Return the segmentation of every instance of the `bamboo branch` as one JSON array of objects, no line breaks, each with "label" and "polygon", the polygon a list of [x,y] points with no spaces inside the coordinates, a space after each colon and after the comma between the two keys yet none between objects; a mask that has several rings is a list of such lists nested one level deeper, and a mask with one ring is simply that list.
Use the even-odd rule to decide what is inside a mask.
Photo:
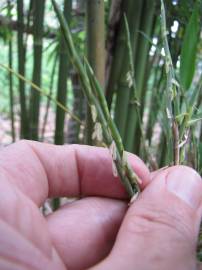
[{"label": "bamboo branch", "polygon": [[[42,127],[41,136],[41,141],[43,141],[47,123],[49,113],[50,103],[51,99],[49,98],[47,100],[45,111]],[[53,88],[55,73],[57,65],[57,56],[56,54],[53,64],[52,71],[50,77],[51,78],[50,81],[49,90],[50,88],[49,93],[49,97],[53,97],[52,96]]]},{"label": "bamboo branch", "polygon": [[105,102],[103,92],[99,85],[98,81],[94,80],[94,75],[90,68],[89,64],[86,65],[88,71],[88,75],[87,75],[75,48],[68,25],[63,16],[63,15],[55,1],[56,0],[52,0],[53,5],[56,13],[59,20],[62,31],[65,39],[68,50],[69,56],[78,72],[83,89],[86,96],[89,104],[92,110],[92,117],[94,121],[95,127],[95,132],[98,133],[99,137],[102,137],[102,133],[103,134],[105,142],[111,151],[112,157],[121,180],[127,191],[131,197],[136,193],[140,193],[139,183],[139,179],[138,179],[128,163],[124,152],[121,147],[123,143],[119,139],[119,137],[115,130],[113,126],[111,117]]},{"label": "bamboo branch", "polygon": [[177,114],[178,110],[177,92],[176,86],[177,82],[176,82],[174,69],[170,52],[167,37],[166,17],[165,12],[165,8],[163,0],[161,0],[161,10],[162,36],[165,53],[165,66],[167,78],[166,93],[167,97],[166,98],[166,111],[168,119],[171,125],[173,140],[172,146],[174,155],[173,156],[173,160],[175,165],[178,165],[179,163],[180,150],[179,145],[179,129],[178,124],[175,118]]},{"label": "bamboo branch", "polygon": [[67,113],[76,121],[80,124],[83,125],[83,122],[75,115],[65,106],[59,102],[54,98],[48,94],[46,92],[48,91],[44,90],[20,74],[16,72],[12,69],[5,65],[0,63],[0,67],[7,70],[9,72],[10,72],[18,78],[28,84],[35,90],[39,92],[42,96],[45,96],[54,102],[59,107],[65,111]]}]

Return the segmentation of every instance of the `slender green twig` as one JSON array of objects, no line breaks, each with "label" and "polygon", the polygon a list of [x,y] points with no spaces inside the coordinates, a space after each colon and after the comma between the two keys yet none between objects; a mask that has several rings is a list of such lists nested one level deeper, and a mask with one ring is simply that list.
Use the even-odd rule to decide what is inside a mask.
[{"label": "slender green twig", "polygon": [[48,94],[47,95],[46,91],[41,88],[29,80],[9,67],[5,65],[0,63],[0,67],[7,70],[9,72],[10,72],[21,80],[27,83],[31,86],[42,95],[45,96],[51,100],[58,106],[71,116],[72,118],[80,124],[83,125],[83,122],[75,115],[65,106],[59,102],[54,98]]},{"label": "slender green twig", "polygon": [[179,159],[180,156],[179,151],[180,151],[179,144],[179,131],[178,124],[176,120],[175,115],[178,115],[179,110],[178,105],[178,98],[177,89],[178,85],[175,78],[175,74],[171,56],[168,43],[167,36],[166,18],[165,13],[165,9],[163,0],[161,0],[161,17],[162,33],[163,45],[165,53],[165,66],[167,78],[166,93],[167,98],[166,99],[166,111],[168,119],[172,128],[173,142],[174,143],[170,146],[173,147],[174,159],[174,163],[175,165],[179,164],[180,160]]},{"label": "slender green twig", "polygon": [[[116,143],[117,141],[117,137],[113,138],[113,136],[111,132],[111,126],[108,122],[105,113],[111,119],[110,115],[100,106],[101,103],[94,94],[90,91],[88,96],[88,100],[91,105],[93,120],[95,124],[95,128],[97,123],[99,124],[100,123],[102,127],[102,130],[95,130],[96,133],[100,133],[99,132],[103,133],[104,141],[105,139],[106,144],[111,150],[112,157],[119,175],[127,191],[131,197],[135,194],[133,193],[139,192],[139,186],[137,190],[136,188],[136,184],[134,187],[134,180],[131,181],[131,178],[128,178],[128,176],[131,177],[132,173],[129,172],[129,174],[127,177],[126,173],[126,167],[128,172],[129,165],[124,164],[122,158],[124,153],[120,152],[118,147]],[[134,178],[134,174],[133,176],[132,180]],[[88,63],[88,67],[90,67],[89,65]],[[100,137],[99,135],[96,137]],[[102,135],[101,138],[102,140]],[[115,174],[116,176],[116,171]]]},{"label": "slender green twig", "polygon": [[96,95],[101,107],[102,107],[103,113],[106,120],[110,128],[113,135],[113,137],[117,143],[118,150],[122,155],[123,153],[123,147],[122,140],[114,122],[112,119],[108,109],[107,103],[105,97],[103,93],[103,90],[100,85],[98,81],[95,76],[95,75],[88,62],[86,58],[84,58],[86,66],[86,70],[89,78],[92,90],[94,93],[94,95]]},{"label": "slender green twig", "polygon": [[[44,136],[45,132],[48,119],[50,104],[51,99],[49,97],[47,100],[45,111],[42,127],[41,136],[41,141],[45,140],[44,139]],[[52,71],[50,77],[51,78],[50,81],[49,90],[50,88],[49,92],[49,96],[52,97],[53,88],[55,73],[57,65],[56,62],[57,64],[57,56],[56,54],[53,64]]]},{"label": "slender green twig", "polygon": [[140,104],[137,97],[136,92],[135,72],[134,64],[133,60],[133,56],[131,43],[131,39],[129,27],[128,22],[126,15],[124,15],[124,19],[126,32],[126,37],[128,53],[129,61],[129,68],[128,75],[126,79],[128,80],[129,87],[131,87],[132,93],[132,106],[135,106],[138,122],[140,130],[142,142],[142,145],[144,150],[147,155],[149,162],[152,168],[157,169],[158,167],[147,148],[146,143],[145,135],[144,134],[143,129],[140,112]]},{"label": "slender green twig", "polygon": [[126,14],[124,14],[124,21],[126,32],[126,38],[128,51],[129,57],[129,70],[130,70],[133,81],[134,86],[135,88],[135,73],[133,59],[133,55],[131,43],[131,38],[128,22]]},{"label": "slender green twig", "polygon": [[132,102],[134,106],[135,105],[136,106],[136,110],[139,111],[140,102],[139,101],[136,94],[137,89],[136,88],[135,75],[135,71],[133,59],[133,55],[131,43],[131,39],[129,27],[127,18],[125,14],[124,15],[124,20],[126,32],[126,39],[128,52],[129,64],[129,71],[128,71],[126,80],[128,81],[128,85],[132,90],[132,95],[133,93],[132,100],[133,98]]},{"label": "slender green twig", "polygon": [[[109,131],[110,131],[112,140],[108,142],[108,146],[110,146],[114,140],[115,143],[116,142],[118,157],[119,162],[117,164],[118,167],[120,161],[121,163],[121,156],[123,160],[124,150],[121,138],[115,125],[110,115],[107,105],[106,100],[104,96],[103,91],[99,83],[94,74],[94,73],[86,59],[86,66],[87,72],[91,85],[93,91],[95,96],[97,96],[98,101],[99,101],[96,107],[100,106],[103,113],[104,121],[106,121],[107,126],[106,126]],[[127,161],[124,165],[123,169],[128,177],[130,178],[130,183],[131,181],[132,186],[137,185],[138,187],[138,181],[140,181],[137,176],[130,167],[128,163]],[[136,192],[140,190],[138,189],[137,188]]]},{"label": "slender green twig", "polygon": [[202,90],[202,76],[199,82],[199,86],[196,86],[194,90],[193,91],[191,98],[190,98],[188,110],[184,116],[180,129],[180,140],[182,140],[185,132],[188,127],[189,129],[189,122],[190,122],[194,112],[194,107],[196,102],[197,104],[197,98],[199,94]]},{"label": "slender green twig", "polygon": [[106,104],[105,98],[101,87],[96,79],[86,59],[86,64],[87,72],[82,64],[80,59],[75,48],[69,28],[67,23],[64,18],[62,13],[58,7],[55,0],[52,0],[53,5],[61,26],[62,32],[64,36],[68,50],[69,56],[73,64],[77,70],[80,77],[82,87],[92,111],[92,117],[94,121],[95,125],[95,132],[100,139],[103,135],[106,143],[112,154],[113,160],[121,180],[127,191],[131,197],[136,193],[140,191],[138,183],[139,179],[133,171],[126,159],[121,139],[119,134],[112,120]]}]

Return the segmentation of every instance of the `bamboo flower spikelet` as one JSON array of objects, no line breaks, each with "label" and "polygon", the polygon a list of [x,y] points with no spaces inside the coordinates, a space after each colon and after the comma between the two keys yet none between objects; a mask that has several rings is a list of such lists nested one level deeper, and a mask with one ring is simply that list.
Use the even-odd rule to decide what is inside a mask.
[{"label": "bamboo flower spikelet", "polygon": [[[188,140],[188,136],[190,128],[189,124],[194,112],[194,107],[197,100],[197,96],[200,92],[202,83],[199,83],[199,87],[195,87],[190,97],[186,96],[185,90],[182,82],[185,76],[181,79],[180,83],[176,80],[176,76],[174,67],[172,61],[171,55],[168,43],[166,21],[165,8],[163,0],[161,0],[161,26],[163,46],[165,52],[165,56],[164,60],[165,64],[165,70],[167,79],[166,92],[166,112],[168,121],[172,131],[172,133],[168,130],[167,138],[169,143],[169,148],[173,149],[173,163],[176,165],[182,164],[185,159],[185,147]],[[191,23],[195,22],[197,24],[198,17],[197,16],[198,5],[196,1],[193,13],[191,17]],[[180,64],[181,70],[184,70],[183,63],[184,57],[185,56],[181,55],[181,62]],[[183,110],[183,105],[185,108],[185,113]],[[199,28],[194,25],[193,29],[194,28]],[[197,37],[197,29],[195,33]],[[194,17],[195,21],[192,21]]]},{"label": "bamboo flower spikelet", "polygon": [[[55,0],[52,0],[52,3],[57,16],[60,23],[61,30],[64,36],[65,42],[67,46],[68,53],[71,60],[79,75],[82,88],[87,99],[88,103],[91,108],[92,116],[94,123],[94,132],[93,136],[100,140],[103,138],[105,143],[110,150],[112,156],[113,164],[113,171],[114,175],[118,174],[130,197],[132,197],[141,191],[139,185],[140,181],[128,162],[124,150],[121,138],[109,112],[103,91],[90,66],[87,60],[85,58],[85,65],[84,67],[77,52],[75,48],[71,34],[67,23]],[[114,169],[114,165],[116,166],[116,170]]]},{"label": "bamboo flower spikelet", "polygon": [[166,22],[165,9],[163,1],[161,0],[161,8],[162,32],[162,36],[165,53],[165,69],[167,78],[166,93],[166,114],[172,128],[172,134],[169,139],[171,142],[170,147],[172,147],[172,136],[173,138],[173,148],[174,164],[177,165],[179,164],[179,137],[178,124],[176,120],[175,116],[179,110],[178,105],[178,96],[177,89],[179,86],[175,79],[175,74],[171,56],[168,44]]}]

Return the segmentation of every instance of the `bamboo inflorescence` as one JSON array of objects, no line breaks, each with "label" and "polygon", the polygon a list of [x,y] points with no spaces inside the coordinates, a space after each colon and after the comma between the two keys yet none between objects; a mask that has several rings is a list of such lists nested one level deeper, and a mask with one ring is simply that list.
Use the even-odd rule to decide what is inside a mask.
[{"label": "bamboo inflorescence", "polygon": [[131,197],[141,191],[139,186],[141,182],[140,180],[131,167],[127,160],[127,155],[124,150],[121,138],[113,121],[109,112],[103,91],[90,66],[87,60],[85,58],[85,66],[83,66],[74,45],[72,37],[67,23],[65,20],[63,15],[58,6],[54,0],[52,0],[53,5],[58,18],[60,23],[61,29],[65,39],[68,50],[68,53],[73,65],[74,65],[78,72],[80,79],[81,84],[85,95],[91,108],[94,125],[94,133],[97,139],[104,139],[105,143],[110,150],[112,157],[113,161],[113,169],[114,175],[119,174],[120,178],[128,193]]}]

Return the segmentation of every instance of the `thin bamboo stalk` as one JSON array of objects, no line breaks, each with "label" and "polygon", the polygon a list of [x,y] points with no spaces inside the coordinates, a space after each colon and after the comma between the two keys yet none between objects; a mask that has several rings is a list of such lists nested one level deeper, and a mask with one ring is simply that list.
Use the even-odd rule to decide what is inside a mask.
[{"label": "thin bamboo stalk", "polygon": [[[9,78],[9,95],[10,107],[10,111],[11,127],[12,141],[15,142],[16,138],[15,129],[15,125],[14,108],[14,103],[13,86],[13,77],[11,73],[8,74]],[[12,68],[13,64],[13,43],[12,39],[13,39],[11,30],[10,28],[9,46],[8,53],[8,57],[9,67]],[[11,1],[9,0],[7,1],[8,5],[8,17],[11,18],[11,8],[12,10]]]},{"label": "thin bamboo stalk", "polygon": [[[79,79],[79,75],[75,69],[71,67],[71,69],[70,73],[72,86],[73,94],[73,113],[79,117],[82,121],[85,121],[86,117],[86,106],[87,108],[86,100],[83,94],[80,83]],[[65,143],[71,144],[75,143],[79,143],[83,144],[85,139],[84,132],[85,131],[78,122],[77,122],[72,118],[70,118],[68,122],[67,131],[65,138]],[[85,15],[86,7],[86,1],[84,0],[77,0],[76,7],[76,13],[79,14]],[[84,26],[86,22],[84,16],[82,17],[77,17],[77,20],[82,30],[84,30]]]},{"label": "thin bamboo stalk", "polygon": [[[32,78],[33,83],[34,83],[40,87],[41,83],[42,60],[43,35],[43,24],[44,16],[45,4],[45,0],[35,0],[34,3],[34,23],[33,21],[34,29],[34,62]],[[30,102],[29,114],[30,120],[30,138],[34,140],[38,140],[39,115],[40,113],[40,95],[35,91],[31,91]]]},{"label": "thin bamboo stalk", "polygon": [[[142,7],[142,1],[133,1],[129,0],[124,2],[123,3],[123,13],[120,24],[120,29],[118,38],[117,43],[117,48],[115,51],[113,64],[109,82],[108,87],[112,90],[116,88],[117,92],[115,110],[115,122],[122,138],[124,138],[124,136],[126,129],[127,118],[129,101],[131,89],[130,88],[130,83],[129,79],[130,73],[129,58],[128,53],[126,32],[124,18],[124,13],[126,17],[129,25],[130,33],[130,40],[132,49],[132,53],[134,56],[135,40],[136,36],[137,38],[137,33],[139,25],[139,20]],[[126,142],[124,139],[124,146]]]},{"label": "thin bamboo stalk", "polygon": [[[66,104],[67,96],[67,81],[69,73],[69,64],[66,45],[65,46],[65,41],[63,36],[62,34],[60,38],[59,53],[59,70],[58,77],[57,96],[57,100],[64,105]],[[55,135],[54,140],[55,144],[61,145],[64,144],[64,131],[65,113],[63,110],[58,107],[56,109],[55,130]],[[64,16],[67,21],[70,22],[71,18],[72,2],[72,0],[64,0]]]},{"label": "thin bamboo stalk", "polygon": [[[138,43],[136,51],[136,57],[134,67],[135,71],[136,91],[136,96],[139,102],[139,109],[144,108],[144,87],[146,72],[149,48],[150,44],[148,40],[140,33],[139,34]],[[127,118],[127,122],[128,124],[126,128],[127,132],[124,139],[125,144],[127,150],[137,153],[140,146],[140,129],[137,115],[134,107],[137,107],[137,104],[132,102],[129,107]],[[140,26],[141,31],[145,33],[146,36],[150,37],[152,32],[154,15],[155,9],[155,1],[144,0],[144,6],[143,6],[141,19]]]},{"label": "thin bamboo stalk", "polygon": [[[127,39],[127,43],[129,58],[129,65],[130,85],[131,91],[133,95],[133,102],[138,103],[137,97],[136,94],[135,76],[135,72],[134,67],[132,49],[130,39],[130,34],[129,27],[126,16],[125,17],[125,24]],[[135,112],[136,116],[137,115],[139,123],[140,136],[142,139],[142,147],[152,168],[157,169],[158,166],[157,165],[153,157],[151,157],[151,155],[149,151],[147,149],[145,137],[143,130],[143,126],[141,122],[141,111],[138,105],[136,105]]]},{"label": "thin bamboo stalk", "polygon": [[[83,66],[82,65],[79,57],[74,46],[70,31],[68,26],[62,14],[55,1],[56,0],[52,0],[53,5],[56,13],[60,22],[61,27],[66,41],[66,44],[68,48],[68,52],[70,57],[80,76],[80,80],[85,94],[92,109],[92,113],[95,123],[95,127],[97,127],[96,134],[100,137],[104,136],[105,142],[112,152],[113,160],[115,164],[121,180],[123,184],[131,197],[135,193],[140,191],[138,182],[139,180],[135,174],[130,167],[130,166],[126,160],[126,156],[118,150],[118,143],[112,127],[111,122],[106,119],[104,114],[104,108],[93,93],[91,88],[92,82],[92,76],[88,77]],[[99,89],[96,88],[97,93],[98,95]],[[103,91],[101,91],[102,95],[104,96]],[[91,69],[91,75],[93,72]],[[106,106],[105,110],[107,110]]]},{"label": "thin bamboo stalk", "polygon": [[[126,1],[122,1],[120,5],[120,21],[116,23],[116,33],[115,37],[116,41],[114,44],[114,50],[110,73],[108,77],[108,81],[106,83],[106,96],[109,109],[112,103],[113,96],[119,88],[117,84],[119,82],[122,87],[122,81],[124,80],[124,84],[123,88],[127,88],[118,94],[124,94],[124,99],[128,99],[128,92],[127,90],[128,86],[125,86],[126,73],[128,72],[128,63],[127,65],[128,60],[125,56],[127,52],[127,48],[125,30],[124,13],[126,16],[129,24],[132,46],[134,43],[134,37],[137,30],[136,25],[137,27],[136,19],[137,21],[139,11],[139,7],[142,1],[124,0]],[[121,134],[122,136],[123,124],[124,120],[120,120],[120,128],[117,121],[119,132],[121,129]],[[122,110],[126,110],[121,104],[121,97],[117,103],[121,105],[118,108],[122,106]],[[125,112],[123,116],[124,119]],[[122,80],[119,79],[122,78]]]},{"label": "thin bamboo stalk", "polygon": [[[95,74],[103,88],[104,87],[104,83],[105,77],[104,79],[105,65],[105,36],[104,5],[104,1],[97,0],[91,1],[93,0],[87,0],[86,5],[87,27],[87,57],[90,64],[95,73]],[[92,136],[93,132],[93,121],[91,115],[91,111],[90,107],[87,107],[86,122],[85,136],[85,140],[86,144],[93,144]]]},{"label": "thin bamboo stalk", "polygon": [[[117,29],[120,22],[121,12],[121,6],[122,0],[112,0],[111,3],[109,3],[110,10],[109,11],[108,28],[106,40],[106,58],[105,77],[105,84],[109,82],[109,78],[111,71],[113,58],[114,50],[115,46],[116,48]],[[110,90],[109,88],[106,96],[108,105],[109,104],[111,104],[112,100],[113,91],[108,91]]]},{"label": "thin bamboo stalk", "polygon": [[162,23],[161,21],[162,27],[162,36],[165,53],[165,66],[167,79],[166,92],[166,111],[168,119],[169,122],[172,130],[172,133],[169,132],[167,135],[167,139],[169,143],[169,147],[174,150],[173,151],[173,155],[172,159],[175,165],[179,164],[180,160],[179,159],[180,155],[179,150],[180,152],[179,143],[179,128],[175,116],[179,114],[179,109],[178,96],[176,86],[175,73],[173,65],[169,47],[167,37],[167,33],[166,20],[165,9],[163,0],[161,0],[161,13]]},{"label": "thin bamboo stalk", "polygon": [[148,141],[150,146],[151,142],[153,133],[153,128],[157,120],[157,118],[159,111],[160,106],[159,102],[155,102],[158,100],[156,96],[160,96],[160,101],[161,99],[162,93],[163,91],[161,90],[162,88],[163,75],[162,68],[160,68],[156,67],[155,77],[154,82],[151,88],[152,90],[152,97],[151,95],[149,110],[148,115],[148,119],[146,129],[146,138]]},{"label": "thin bamboo stalk", "polygon": [[[47,100],[45,112],[42,126],[41,138],[40,141],[43,141],[44,140],[45,130],[46,132],[46,127],[48,119],[49,112],[51,101],[51,100],[49,97]],[[51,98],[53,93],[53,90],[54,82],[56,70],[57,64],[57,56],[56,54],[54,61],[53,60],[53,65],[51,75],[50,83],[49,90],[50,88],[49,95]]]},{"label": "thin bamboo stalk", "polygon": [[[79,77],[76,71],[72,70],[71,74],[71,78],[73,91],[73,110],[74,114],[78,116],[84,122],[86,111],[85,112],[86,104],[84,97],[79,80]],[[79,137],[81,129],[81,125],[72,118],[70,118],[68,122],[67,134],[65,143],[71,144],[80,143],[84,143],[84,136]],[[80,135],[83,135],[83,131],[82,134]]]},{"label": "thin bamboo stalk", "polygon": [[[24,5],[23,7],[24,1],[22,0],[17,0],[17,17],[19,25],[18,30],[17,40],[18,52],[18,72],[24,76],[25,74],[25,51],[24,38],[23,31],[22,27],[24,22]],[[25,90],[25,86],[23,81],[19,79],[19,85],[20,105],[20,112],[21,126],[20,137],[23,138],[29,138],[29,125],[27,112],[27,108]]]}]

